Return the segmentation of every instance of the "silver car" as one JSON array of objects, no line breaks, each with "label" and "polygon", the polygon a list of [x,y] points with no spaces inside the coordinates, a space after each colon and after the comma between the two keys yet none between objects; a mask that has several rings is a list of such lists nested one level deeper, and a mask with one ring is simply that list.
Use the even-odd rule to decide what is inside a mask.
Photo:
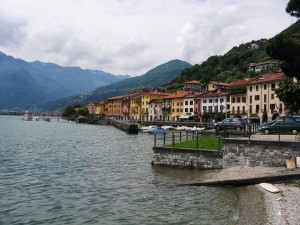
[{"label": "silver car", "polygon": [[227,118],[222,121],[214,124],[214,128],[217,132],[218,131],[225,129],[233,129],[240,130],[244,129],[245,124],[244,123],[241,118]]}]

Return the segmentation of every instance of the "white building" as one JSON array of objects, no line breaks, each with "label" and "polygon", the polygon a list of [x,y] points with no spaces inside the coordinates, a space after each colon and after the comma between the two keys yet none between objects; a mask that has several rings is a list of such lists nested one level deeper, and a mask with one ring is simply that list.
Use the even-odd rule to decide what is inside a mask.
[{"label": "white building", "polygon": [[153,99],[153,100],[149,102],[149,106],[150,110],[149,113],[149,117],[150,121],[161,121],[162,119],[162,102],[161,100]]},{"label": "white building", "polygon": [[206,113],[210,114],[221,113],[226,113],[228,109],[229,110],[230,110],[229,97],[229,92],[223,92],[219,90],[215,91],[217,92],[209,92],[204,94],[200,96],[201,102],[201,115],[203,115]]}]

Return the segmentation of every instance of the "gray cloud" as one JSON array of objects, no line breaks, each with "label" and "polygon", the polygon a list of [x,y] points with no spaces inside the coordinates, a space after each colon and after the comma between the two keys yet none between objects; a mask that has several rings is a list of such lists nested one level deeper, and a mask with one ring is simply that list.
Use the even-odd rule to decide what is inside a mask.
[{"label": "gray cloud", "polygon": [[291,19],[284,10],[288,0],[254,0],[250,1],[244,0],[175,0],[171,1],[163,0],[158,1],[146,0],[105,0],[101,1],[93,0],[42,0],[28,0],[24,1],[14,0],[0,0],[0,46],[5,53],[30,61],[37,60],[56,63],[63,66],[79,66],[86,69],[97,69],[116,74],[140,75],[158,65],[176,58],[184,60],[194,64],[199,64],[210,56],[223,54],[234,46],[249,41],[273,36],[291,24]]}]

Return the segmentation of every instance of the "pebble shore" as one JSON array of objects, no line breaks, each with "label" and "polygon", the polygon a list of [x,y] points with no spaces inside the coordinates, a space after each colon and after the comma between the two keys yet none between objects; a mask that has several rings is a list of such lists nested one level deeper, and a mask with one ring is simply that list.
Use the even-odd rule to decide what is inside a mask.
[{"label": "pebble shore", "polygon": [[[286,183],[274,184],[280,189],[280,193],[270,193],[258,185],[254,185],[242,188],[238,188],[237,190],[239,197],[239,208],[237,224],[241,224],[245,225],[249,224],[279,225],[300,225],[300,181]],[[207,175],[207,179],[227,179],[252,178],[260,176],[264,176],[274,174],[283,173],[287,171],[285,167],[280,168],[276,167],[269,168],[263,167],[230,167],[232,168],[223,169]]]}]

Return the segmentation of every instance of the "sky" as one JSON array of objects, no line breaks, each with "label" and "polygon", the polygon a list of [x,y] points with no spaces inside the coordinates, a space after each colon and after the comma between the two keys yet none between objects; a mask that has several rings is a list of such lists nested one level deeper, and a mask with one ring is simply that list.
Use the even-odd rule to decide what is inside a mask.
[{"label": "sky", "polygon": [[54,63],[63,66],[78,66],[84,69],[100,70],[117,75],[127,75],[136,76],[145,74],[148,70],[174,59],[179,59],[192,64],[200,64],[209,57],[215,55],[223,55],[233,47],[254,40],[273,37],[296,21],[284,11],[289,0],[0,0],[0,50],[6,54],[29,61],[38,61]]}]

